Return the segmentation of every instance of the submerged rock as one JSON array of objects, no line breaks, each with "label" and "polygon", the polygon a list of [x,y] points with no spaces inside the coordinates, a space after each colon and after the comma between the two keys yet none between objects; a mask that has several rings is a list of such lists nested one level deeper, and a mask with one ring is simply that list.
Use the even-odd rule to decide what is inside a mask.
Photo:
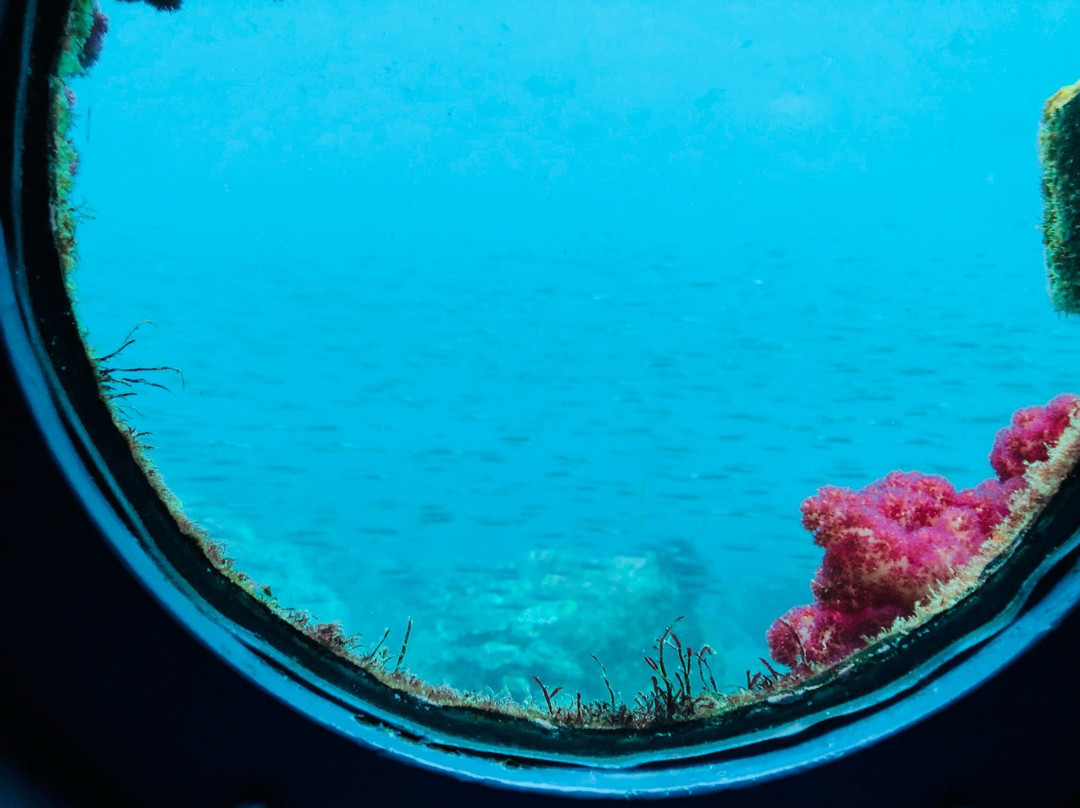
[{"label": "submerged rock", "polygon": [[[519,699],[530,693],[537,701],[542,697],[533,677],[539,677],[549,689],[564,688],[558,699],[569,702],[580,692],[583,700],[610,699],[598,661],[603,664],[616,698],[632,703],[635,692],[648,688],[652,673],[642,657],[651,650],[666,626],[684,614],[677,631],[683,642],[699,647],[703,640],[691,610],[697,594],[683,590],[679,575],[654,552],[591,559],[571,550],[547,549],[531,552],[516,563],[484,571],[474,570],[458,575],[437,602],[433,642],[426,644],[422,657],[412,658],[412,669],[426,679],[470,690],[505,691]],[[718,673],[723,664],[714,656],[713,670]]]}]

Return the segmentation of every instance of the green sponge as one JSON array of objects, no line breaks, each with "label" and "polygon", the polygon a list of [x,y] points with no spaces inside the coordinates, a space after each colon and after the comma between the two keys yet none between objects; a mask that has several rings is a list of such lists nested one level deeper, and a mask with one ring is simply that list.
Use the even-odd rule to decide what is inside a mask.
[{"label": "green sponge", "polygon": [[1063,313],[1080,313],[1080,103],[1075,100],[1080,91],[1080,82],[1061,89],[1048,100],[1045,107],[1038,137],[1040,159],[1042,166],[1042,190],[1044,202],[1043,229],[1049,291],[1054,308]]}]

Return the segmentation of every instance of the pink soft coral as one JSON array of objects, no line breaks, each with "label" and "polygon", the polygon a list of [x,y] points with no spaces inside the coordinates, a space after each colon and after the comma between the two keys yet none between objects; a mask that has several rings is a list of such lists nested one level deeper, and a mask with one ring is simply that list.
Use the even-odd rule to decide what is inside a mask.
[{"label": "pink soft coral", "polygon": [[946,478],[914,472],[895,472],[859,491],[829,485],[802,503],[803,523],[826,553],[811,586],[815,603],[796,607],[774,622],[766,636],[772,658],[790,667],[836,662],[860,648],[899,617],[909,616],[934,585],[946,580],[971,559],[1007,514],[1010,495],[1025,485],[1023,474],[1028,463],[1047,459],[1048,447],[1058,441],[1080,401],[1079,396],[1061,395],[1045,406],[1020,410],[996,438],[990,461],[999,478],[959,492]]},{"label": "pink soft coral", "polygon": [[996,435],[990,458],[991,465],[1001,481],[1022,475],[1027,464],[1048,459],[1048,447],[1055,444],[1069,423],[1071,415],[1080,401],[1080,396],[1072,394],[1063,394],[1054,398],[1044,407],[1035,406],[1019,410],[1013,415],[1010,426],[1004,428]]}]

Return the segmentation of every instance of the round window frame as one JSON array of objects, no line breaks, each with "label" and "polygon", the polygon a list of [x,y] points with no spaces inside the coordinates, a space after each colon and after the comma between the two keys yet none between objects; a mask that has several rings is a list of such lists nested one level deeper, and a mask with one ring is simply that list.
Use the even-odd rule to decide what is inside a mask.
[{"label": "round window frame", "polygon": [[832,679],[810,697],[782,693],[740,713],[741,733],[717,735],[716,726],[667,726],[631,737],[562,728],[468,708],[433,707],[372,680],[268,612],[250,595],[221,576],[182,532],[134,459],[101,398],[70,305],[49,217],[49,69],[55,62],[70,0],[9,0],[0,10],[5,44],[18,39],[21,46],[7,49],[3,99],[11,101],[3,156],[11,193],[0,212],[0,232],[6,249],[0,257],[0,325],[11,362],[39,428],[75,494],[118,557],[161,605],[207,647],[254,683],[310,719],[364,746],[435,771],[515,788],[587,796],[665,796],[707,792],[765,782],[862,749],[943,709],[1007,666],[1066,616],[1080,597],[1080,473],[1074,471],[1019,548],[980,591],[918,631],[857,655],[848,674]]}]

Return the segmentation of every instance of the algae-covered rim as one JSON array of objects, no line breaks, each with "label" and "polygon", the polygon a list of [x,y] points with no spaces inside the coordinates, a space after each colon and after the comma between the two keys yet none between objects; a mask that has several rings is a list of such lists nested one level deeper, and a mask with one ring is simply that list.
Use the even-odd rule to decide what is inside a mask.
[{"label": "algae-covered rim", "polygon": [[2,71],[5,104],[4,169],[9,188],[0,219],[5,245],[0,296],[0,326],[21,387],[43,435],[71,487],[116,555],[177,621],[252,682],[314,721],[360,744],[439,772],[517,788],[592,796],[664,796],[746,786],[791,773],[852,752],[907,727],[963,696],[1024,652],[1066,615],[1080,596],[1080,475],[1074,470],[1013,550],[990,568],[979,591],[910,632],[880,640],[826,675],[738,708],[714,720],[693,721],[642,731],[590,731],[501,713],[473,704],[437,705],[368,676],[269,611],[258,598],[221,574],[182,529],[165,499],[135,459],[99,395],[95,374],[75,321],[50,220],[49,153],[49,79],[72,0],[9,0],[3,7],[3,56],[14,69]]}]

